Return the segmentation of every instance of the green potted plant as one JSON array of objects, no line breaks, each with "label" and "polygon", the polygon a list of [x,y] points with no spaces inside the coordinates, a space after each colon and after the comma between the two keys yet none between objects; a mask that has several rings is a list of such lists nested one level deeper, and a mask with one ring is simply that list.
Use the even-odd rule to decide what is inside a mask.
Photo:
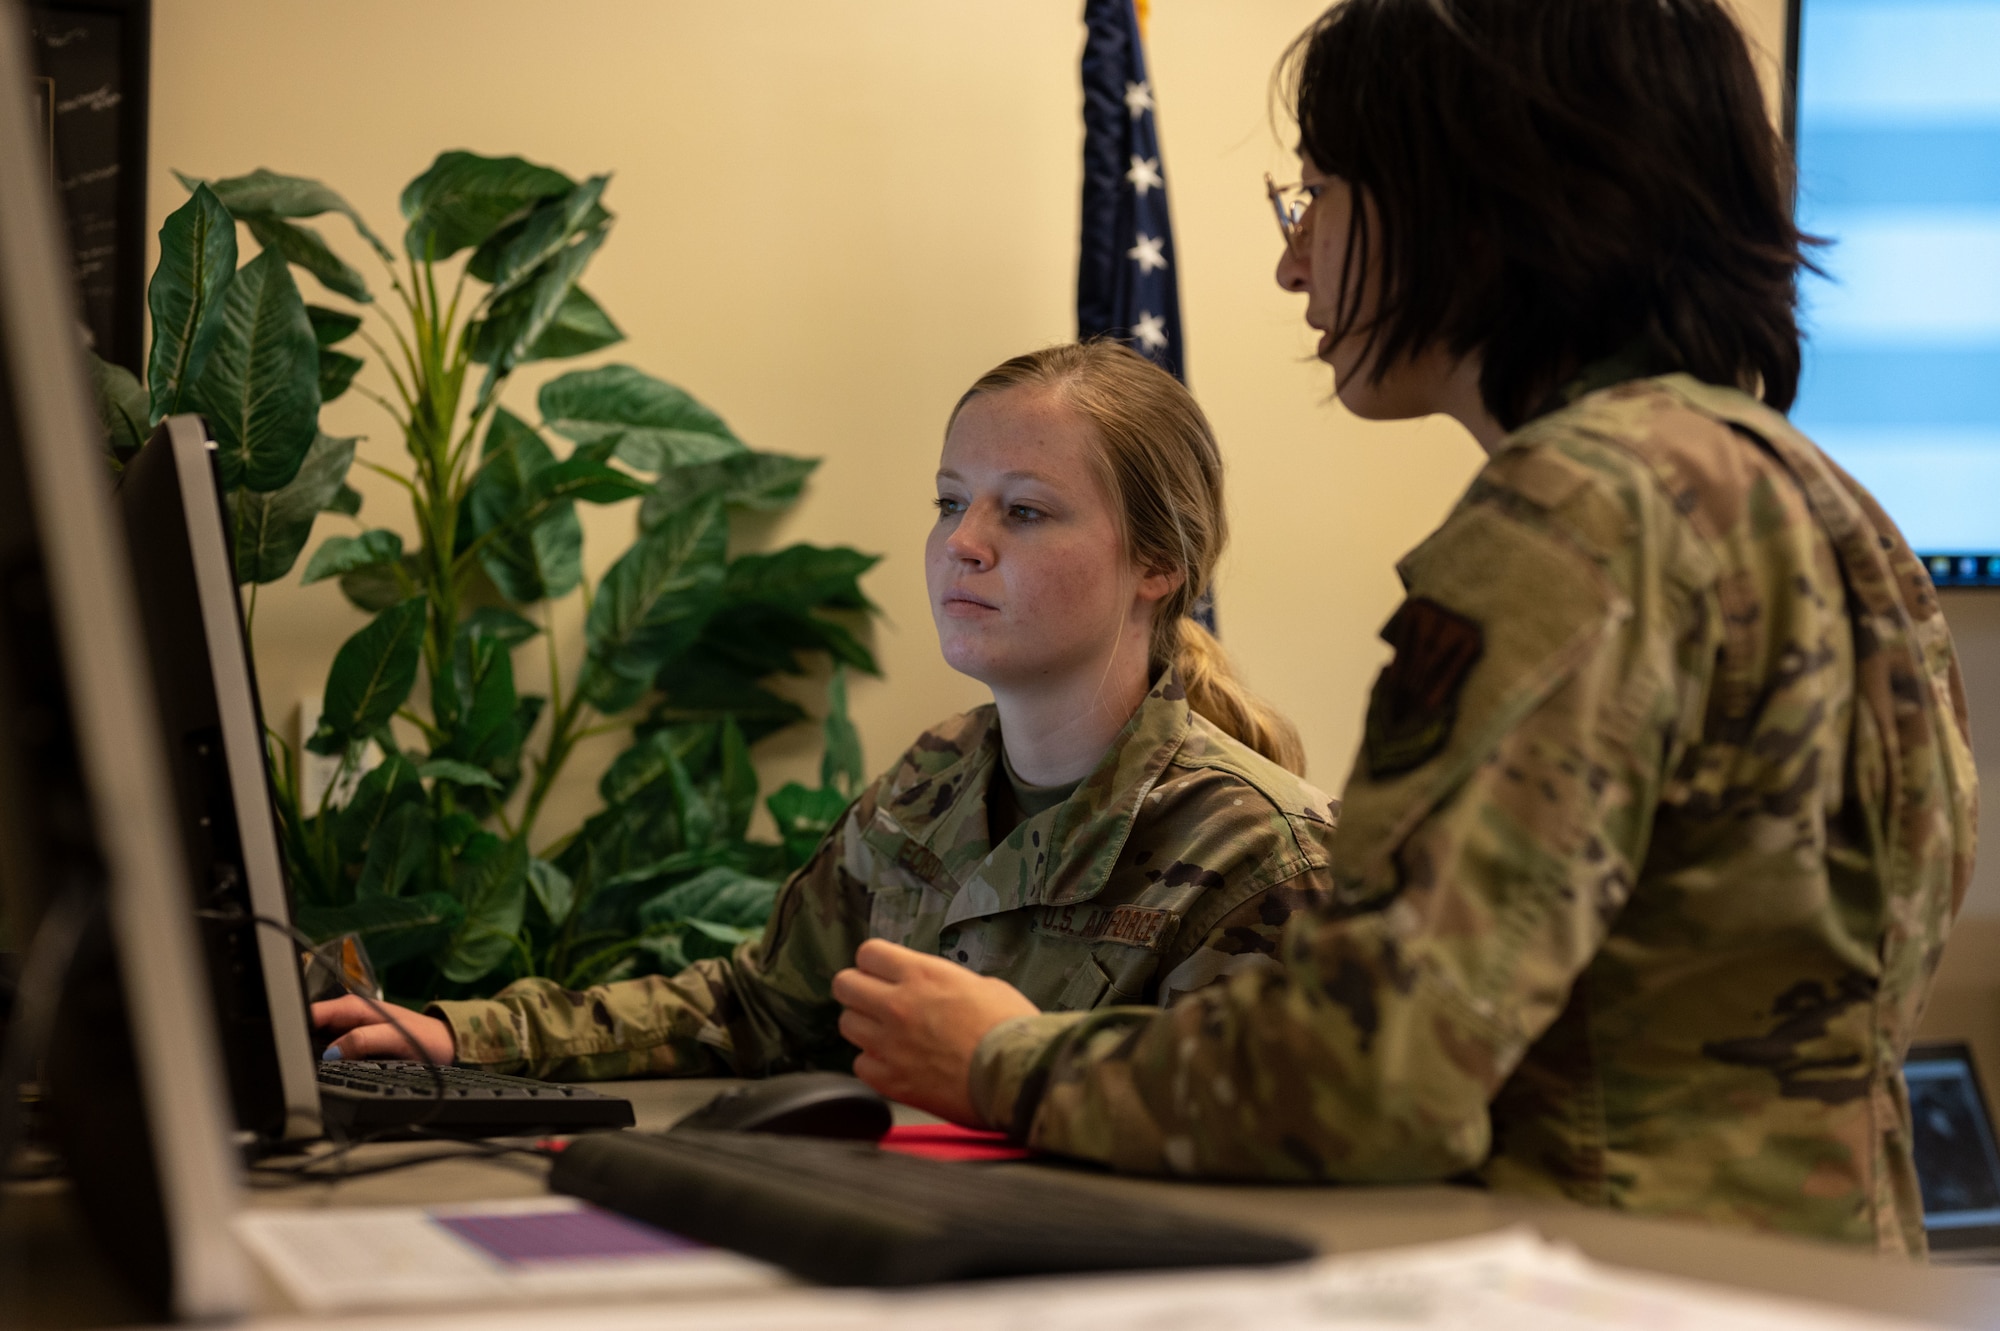
[{"label": "green potted plant", "polygon": [[[394,996],[409,1002],[488,991],[522,975],[549,975],[571,986],[680,966],[731,947],[761,927],[783,875],[802,861],[862,782],[861,748],[846,715],[844,670],[878,671],[852,622],[873,610],[858,582],[876,558],[844,547],[729,554],[731,516],[793,504],[816,460],[749,449],[717,415],[680,388],[626,364],[598,364],[545,382],[529,414],[500,401],[519,365],[596,353],[624,336],[579,280],[611,230],[604,175],[578,182],[548,166],[457,151],[444,153],[403,191],[400,255],[325,184],[264,171],[188,185],[190,200],[167,219],[149,292],[153,329],[146,381],[99,361],[95,384],[114,459],[129,456],[165,414],[202,411],[213,434],[250,618],[259,586],[291,576],[323,514],[344,525],[306,558],[302,582],[330,581],[373,618],[335,653],[310,749],[339,763],[325,794],[305,802],[298,753],[273,734],[272,769],[298,923],[313,937],[359,934]],[[820,786],[788,785],[765,800],[781,835],[774,843],[748,836],[760,789],[749,746],[808,717],[766,683],[777,674],[804,674],[820,654],[833,660]],[[540,825],[545,801],[583,737],[628,729],[632,739],[598,784],[604,807],[578,827],[551,834]],[[351,391],[367,394],[395,421],[401,450],[380,458],[318,428],[321,405]],[[594,585],[585,575],[579,505],[640,500],[637,537]],[[364,521],[347,472],[360,464],[407,493],[415,539]],[[382,263],[387,301],[306,220],[342,215]],[[573,596],[587,606],[581,659],[565,662],[548,631],[548,607]],[[544,651],[551,683],[546,696],[516,690],[515,653]],[[356,385],[359,351],[374,355],[394,396]],[[306,304],[292,270],[306,272],[340,304]],[[238,267],[239,227],[260,249]]]}]

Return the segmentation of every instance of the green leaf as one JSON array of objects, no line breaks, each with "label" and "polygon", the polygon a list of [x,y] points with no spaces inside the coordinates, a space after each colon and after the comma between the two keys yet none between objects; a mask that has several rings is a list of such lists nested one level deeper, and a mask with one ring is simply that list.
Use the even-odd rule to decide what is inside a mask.
[{"label": "green leaf", "polygon": [[405,234],[405,249],[411,258],[441,260],[465,248],[477,246],[545,198],[566,195],[575,184],[561,172],[514,157],[489,158],[456,149],[442,153],[427,170],[404,189],[400,202],[402,214],[409,224]]},{"label": "green leaf", "polygon": [[319,349],[303,304],[283,258],[268,250],[241,268],[202,330],[194,357],[202,365],[188,397],[206,416],[218,446],[217,459],[224,489],[278,490],[293,479],[315,439],[319,407],[318,372]]},{"label": "green leaf", "polygon": [[[649,721],[675,724],[732,719],[739,725],[747,741],[753,742],[790,725],[808,719],[806,712],[789,700],[762,687],[739,666],[716,658],[699,643],[688,653],[665,664],[654,681],[664,694],[649,713]],[[714,620],[702,635],[705,641],[714,630]]]},{"label": "green leaf", "polygon": [[324,693],[320,726],[307,745],[314,753],[338,753],[349,743],[368,736],[388,723],[414,687],[428,603],[421,595],[385,611],[346,641],[336,654]]},{"label": "green leaf", "polygon": [[326,511],[348,516],[356,516],[362,507],[362,495],[352,487],[343,483],[336,492],[334,498],[327,504]]},{"label": "green leaf", "polygon": [[[461,761],[491,778],[491,789],[504,793],[518,776],[520,755],[525,735],[516,722],[519,708],[509,647],[497,639],[468,633],[462,624],[456,639],[450,681],[433,680],[432,699],[436,723],[445,735],[433,751],[432,758]],[[487,812],[490,801],[468,799],[468,805],[474,812]]]},{"label": "green leaf", "polygon": [[692,727],[669,727],[657,730],[628,748],[616,758],[599,782],[599,793],[607,807],[623,804],[645,789],[668,778],[671,764],[677,761],[684,763],[702,740],[700,733]]},{"label": "green leaf", "polygon": [[318,356],[318,385],[321,404],[332,401],[345,393],[364,364],[363,359],[337,351],[321,349]]},{"label": "green leaf", "polygon": [[848,715],[845,668],[836,662],[828,688],[829,711],[824,724],[824,747],[821,768],[821,787],[836,789],[846,799],[853,799],[866,781],[865,766],[860,738]]},{"label": "green leaf", "polygon": [[358,302],[371,302],[373,298],[362,275],[332,251],[318,232],[307,226],[270,217],[252,216],[245,220],[252,235],[264,249],[277,251],[288,263],[297,265],[309,272],[327,289]]},{"label": "green leaf", "polygon": [[561,925],[567,918],[575,902],[575,886],[570,877],[553,864],[538,858],[528,860],[527,873],[528,883],[551,925]]},{"label": "green leaf", "polygon": [[341,575],[340,585],[343,595],[356,607],[372,614],[386,610],[403,602],[420,586],[421,568],[414,554],[406,553],[398,565],[374,565]]},{"label": "green leaf", "polygon": [[648,489],[644,482],[597,459],[586,456],[573,456],[538,472],[525,486],[525,497],[530,505],[548,505],[569,500],[601,504],[616,503],[645,494]]},{"label": "green leaf", "polygon": [[484,977],[511,953],[525,913],[528,853],[522,843],[509,841],[488,852],[462,860],[455,877],[454,892],[465,908],[465,919],[444,950],[439,969],[445,978],[457,983],[471,983]]},{"label": "green leaf", "polygon": [[137,452],[145,443],[150,433],[150,404],[145,390],[131,371],[89,353],[93,395],[109,446],[114,456],[122,460]]},{"label": "green leaf", "polygon": [[420,800],[409,800],[400,803],[388,813],[370,840],[356,886],[357,899],[402,896],[405,889],[427,864],[433,852],[433,822],[430,809]]},{"label": "green leaf", "polygon": [[607,714],[622,710],[636,701],[661,665],[695,639],[721,585],[728,530],[720,506],[713,503],[665,522],[643,536],[605,573],[586,620],[586,660],[579,686],[592,705]]},{"label": "green leaf", "polygon": [[706,920],[691,920],[686,922],[683,943],[684,953],[694,960],[731,954],[742,944],[762,935],[762,927],[742,927]]},{"label": "green leaf", "polygon": [[548,427],[582,445],[615,440],[618,458],[643,471],[656,472],[666,468],[714,461],[746,450],[718,415],[677,387],[623,364],[564,374],[541,387],[537,402]]},{"label": "green leaf", "polygon": [[797,782],[790,782],[766,799],[766,804],[776,823],[785,848],[789,867],[795,869],[809,860],[819,843],[844,814],[849,802],[836,791],[824,788],[810,789]]},{"label": "green leaf", "polygon": [[401,537],[392,531],[372,529],[357,536],[336,535],[324,541],[308,562],[301,579],[301,585],[308,585],[357,570],[374,566],[396,564],[401,560],[403,551]]},{"label": "green leaf", "polygon": [[235,221],[223,203],[207,187],[197,187],[191,199],[167,218],[160,232],[160,258],[147,292],[154,338],[148,364],[152,422],[182,410],[200,365],[195,356],[199,332],[234,277],[237,253]]},{"label": "green leaf", "polygon": [[[580,286],[571,285],[541,335],[523,349],[514,350],[512,365],[584,355],[623,340],[624,334]],[[491,364],[517,345],[522,327],[533,305],[533,292],[520,290],[503,299],[487,318],[472,326],[471,359],[478,364]]]},{"label": "green leaf", "polygon": [[529,640],[542,632],[541,628],[521,615],[500,607],[485,606],[473,610],[461,627],[461,632],[473,637],[487,637],[509,648]]},{"label": "green leaf", "polygon": [[239,583],[272,583],[289,573],[308,540],[316,517],[333,502],[352,464],[357,440],[318,434],[292,481],[281,488],[267,493],[240,488],[227,496],[234,517],[236,572]]},{"label": "green leaf", "polygon": [[492,356],[476,402],[482,406],[490,399],[500,380],[512,371],[555,324],[578,278],[609,233],[602,228],[587,234],[548,262],[527,286],[500,302],[489,321],[493,329],[481,328],[474,345],[491,347]]},{"label": "green leaf", "polygon": [[598,204],[610,176],[598,175],[578,185],[561,198],[540,205],[526,220],[526,225],[498,256],[488,299],[496,299],[527,285],[543,265],[563,252],[578,236],[601,227],[611,218]]},{"label": "green leaf", "polygon": [[749,875],[727,867],[712,867],[646,901],[638,911],[640,922],[649,928],[699,921],[741,928],[760,929],[768,918],[780,887],[778,883]]},{"label": "green leaf", "polygon": [[438,842],[450,855],[458,855],[478,837],[483,837],[487,843],[496,840],[489,834],[481,831],[478,818],[463,810],[455,810],[450,814],[435,820],[434,831]]},{"label": "green leaf", "polygon": [[519,364],[580,356],[620,342],[625,336],[595,300],[579,286],[572,284],[543,331],[516,359]]},{"label": "green leaf", "polygon": [[663,469],[640,509],[640,526],[648,529],[673,514],[715,497],[730,507],[768,511],[782,509],[798,499],[806,478],[819,464],[819,460],[769,453],[745,451],[702,463]]},{"label": "green leaf", "polygon": [[718,829],[717,811],[703,792],[695,785],[685,765],[676,753],[669,752],[667,765],[669,783],[674,796],[674,809],[682,846],[692,850],[716,845]]},{"label": "green leaf", "polygon": [[827,609],[874,609],[858,584],[858,577],[880,561],[880,556],[868,555],[846,547],[822,548],[801,543],[776,552],[746,554],[731,561],[724,590],[731,599],[760,601],[798,610]]},{"label": "green leaf", "polygon": [[418,768],[419,775],[426,779],[447,781],[462,786],[500,790],[501,784],[491,774],[469,763],[451,759],[432,758]]},{"label": "green leaf", "polygon": [[713,867],[719,861],[718,853],[713,848],[694,851],[677,851],[659,860],[614,874],[603,881],[606,888],[618,888],[649,884],[657,880]]},{"label": "green leaf", "polygon": [[687,968],[692,961],[682,945],[683,931],[678,928],[658,934],[651,934],[632,940],[631,946],[649,960],[657,969],[660,974],[672,976]]},{"label": "green leaf", "polygon": [[397,808],[406,803],[423,801],[424,793],[415,766],[400,753],[391,753],[374,768],[363,774],[347,804],[339,810],[335,830],[337,852],[342,864],[356,864],[366,856],[376,831]]},{"label": "green leaf", "polygon": [[[252,218],[308,218],[332,212],[346,216],[358,232],[384,260],[392,260],[393,255],[342,196],[317,180],[280,175],[261,168],[246,175],[212,182],[209,186],[233,216],[247,221]],[[181,184],[193,191],[199,182],[176,171]]]},{"label": "green leaf", "polygon": [[482,446],[482,465],[469,484],[461,527],[467,541],[493,534],[479,550],[480,564],[504,596],[520,605],[566,595],[582,581],[582,526],[574,511],[573,498],[531,492],[539,478],[557,466],[550,448],[532,428],[504,408],[496,408]]},{"label": "green leaf", "polygon": [[427,954],[454,934],[466,912],[456,899],[445,893],[427,893],[407,898],[373,897],[340,907],[299,906],[295,916],[299,929],[318,942],[352,932],[360,936],[378,970]]},{"label": "green leaf", "polygon": [[759,780],[743,731],[732,716],[723,720],[720,739],[719,796],[724,820],[723,833],[728,840],[739,841],[745,837],[757,803]]},{"label": "green leaf", "polygon": [[317,305],[307,304],[306,311],[313,328],[317,344],[323,349],[331,347],[351,336],[359,330],[362,320],[359,316]]},{"label": "green leaf", "polygon": [[[834,659],[873,674],[880,673],[872,654],[852,634],[834,622],[783,606],[754,602],[725,602],[710,619],[700,639],[701,649],[717,662],[731,666],[753,679],[775,672],[805,674],[798,652],[825,651]],[[671,681],[662,679],[663,688]]]}]

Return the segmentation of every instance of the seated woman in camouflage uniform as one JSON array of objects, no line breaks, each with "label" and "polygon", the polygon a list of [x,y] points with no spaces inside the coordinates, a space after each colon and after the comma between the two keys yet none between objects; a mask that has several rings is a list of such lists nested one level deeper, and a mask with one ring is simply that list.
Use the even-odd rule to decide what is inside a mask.
[{"label": "seated woman in camouflage uniform", "polygon": [[[1325,796],[1292,774],[1303,765],[1297,734],[1238,688],[1213,637],[1186,616],[1207,585],[1226,538],[1220,458],[1206,419],[1182,385],[1126,348],[1100,343],[1056,347],[1010,360],[977,381],[948,423],[926,564],[932,610],[946,661],[991,688],[995,702],[930,729],[860,797],[780,895],[763,937],[670,977],[650,976],[568,993],[547,978],[517,981],[491,1000],[442,1003],[398,1017],[436,1058],[571,1080],[638,1075],[763,1075],[810,1066],[847,1067],[855,1051],[840,1035],[830,981],[867,937],[885,938],[1007,982],[1048,1011],[1167,1001],[1223,977],[1275,966],[1271,955],[1285,920],[1322,892],[1333,816]],[[314,1016],[348,1058],[401,1053],[402,1040],[355,998],[316,1005]]]}]

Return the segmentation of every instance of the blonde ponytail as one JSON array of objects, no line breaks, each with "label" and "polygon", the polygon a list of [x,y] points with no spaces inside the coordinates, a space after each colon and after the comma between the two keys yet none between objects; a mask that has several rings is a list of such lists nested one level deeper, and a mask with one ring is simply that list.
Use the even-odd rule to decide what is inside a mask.
[{"label": "blonde ponytail", "polygon": [[1206,590],[1227,540],[1220,453],[1207,420],[1184,385],[1120,343],[1104,340],[1055,346],[1010,359],[980,378],[955,406],[951,420],[974,396],[1029,384],[1049,389],[1094,426],[1101,478],[1121,516],[1129,555],[1142,569],[1180,571],[1181,584],[1159,603],[1149,653],[1154,674],[1170,665],[1176,669],[1193,710],[1237,740],[1295,774],[1304,775],[1304,748],[1292,723],[1250,695],[1237,680],[1219,641],[1187,616]]},{"label": "blonde ponytail", "polygon": [[1296,775],[1305,775],[1305,754],[1299,733],[1290,720],[1252,696],[1236,678],[1222,645],[1200,623],[1184,615],[1172,620],[1171,630],[1176,640],[1170,657],[1185,691],[1191,709],[1240,742]]}]

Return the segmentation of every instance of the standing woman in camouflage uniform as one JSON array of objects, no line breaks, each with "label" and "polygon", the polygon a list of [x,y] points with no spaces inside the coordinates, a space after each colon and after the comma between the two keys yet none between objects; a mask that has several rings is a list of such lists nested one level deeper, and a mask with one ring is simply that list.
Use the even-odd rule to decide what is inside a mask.
[{"label": "standing woman in camouflage uniform", "polygon": [[[1323,895],[1332,817],[1325,796],[1293,774],[1304,765],[1297,734],[1235,684],[1218,644],[1186,614],[1207,585],[1226,540],[1220,457],[1205,418],[1181,384],[1120,345],[1065,345],[1011,359],[980,379],[958,404],[947,430],[926,564],[933,613],[947,663],[991,687],[996,702],[931,729],[867,789],[781,893],[763,937],[670,977],[649,976],[567,993],[550,979],[521,979],[490,1000],[440,1003],[400,1018],[437,1058],[568,1079],[645,1075],[762,1075],[809,1066],[847,1067],[856,1051],[840,1036],[830,982],[866,938],[888,939],[990,983],[1035,1011],[1164,1001],[1227,976],[1276,969],[1275,944],[1289,915]],[[314,1017],[348,1058],[399,1052],[402,1040],[356,998],[317,1004]]]},{"label": "standing woman in camouflage uniform", "polygon": [[1920,1252],[1924,1242],[1901,1063],[1972,864],[1975,786],[1957,665],[1931,582],[1883,511],[1784,418],[1800,373],[1789,175],[1740,34],[1716,0],[1345,0],[1308,30],[1289,59],[1304,176],[1299,212],[1284,207],[1280,285],[1302,295],[1342,401],[1366,419],[1453,415],[1491,455],[1455,510],[1400,566],[1408,597],[1382,633],[1396,652],[1374,686],[1363,745],[1345,792],[1331,900],[1286,933],[1283,974],[1247,974],[1160,1011],[1025,1015],[1018,1000],[870,944],[837,983],[862,1075],[897,1097],[1008,1130],[1037,1147],[1142,1171],[1243,1178],[1409,1181],[1476,1173],[1496,1189]]}]

